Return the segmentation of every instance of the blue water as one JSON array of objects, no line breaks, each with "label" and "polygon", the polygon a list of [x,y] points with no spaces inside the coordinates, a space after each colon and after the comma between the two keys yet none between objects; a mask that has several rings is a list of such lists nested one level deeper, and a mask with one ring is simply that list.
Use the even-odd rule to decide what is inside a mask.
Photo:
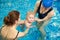
[{"label": "blue water", "polygon": [[[34,10],[34,5],[35,7],[36,0],[0,0],[0,29],[2,26],[4,17],[7,16],[8,13],[13,10],[18,10],[19,11],[21,15],[21,19],[23,19],[23,21],[26,17],[26,15],[29,10],[32,11]],[[54,3],[53,7],[55,12],[54,16],[52,17],[50,22],[48,24],[44,29],[46,33],[46,35],[44,39],[45,40],[60,40],[60,7],[59,3],[60,5],[60,0],[55,0]],[[18,38],[18,40],[37,40],[40,36],[41,38],[41,34],[40,31],[36,28],[38,27],[34,27],[30,28],[30,29],[27,35],[21,38]],[[19,27],[17,29],[17,30],[22,32],[22,30],[20,29],[18,29]]]}]

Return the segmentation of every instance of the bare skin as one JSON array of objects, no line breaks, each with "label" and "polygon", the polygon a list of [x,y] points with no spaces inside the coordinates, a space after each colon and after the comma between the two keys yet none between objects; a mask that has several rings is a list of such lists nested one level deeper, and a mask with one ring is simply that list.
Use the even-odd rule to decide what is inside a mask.
[{"label": "bare skin", "polygon": [[[46,18],[40,19],[44,21],[50,19],[54,14],[54,10],[52,10],[52,11],[48,13],[49,14],[45,17]],[[41,7],[40,12],[43,13],[47,12],[51,7],[46,9],[47,8],[42,7],[44,6],[42,4]],[[37,12],[37,8],[38,9],[40,2],[41,1],[37,1],[35,8],[33,12],[34,12],[34,16]]]},{"label": "bare skin", "polygon": [[35,18],[33,14],[33,12],[28,12],[26,18],[26,20],[22,20],[20,23],[24,24],[29,28],[32,24],[34,22]]},{"label": "bare skin", "polygon": [[[47,25],[51,18],[54,14],[54,10],[53,10],[49,12],[46,17],[42,19],[36,18],[34,19],[39,23],[36,25],[39,25],[39,29],[45,37],[46,33],[43,28]],[[41,0],[38,0],[36,3],[35,8],[33,12],[34,15],[36,15],[38,7],[39,7],[40,3]],[[48,11],[51,7],[47,8],[43,7],[43,5],[41,5],[40,13],[44,14],[44,13]],[[43,24],[41,25],[43,26],[40,25],[42,21],[43,22],[45,23]]]},{"label": "bare skin", "polygon": [[[14,25],[10,26],[4,25],[4,26],[1,31],[2,36],[5,38],[5,37],[9,40],[10,39],[14,39],[16,36],[18,32],[16,29],[16,26],[19,24],[23,24],[25,22],[21,21],[23,22],[19,21],[16,21]],[[23,32],[19,32],[18,36],[16,37],[22,37],[26,35],[28,33],[29,27],[27,27],[27,29]]]},{"label": "bare skin", "polygon": [[25,22],[25,23],[29,28],[31,26],[35,19],[34,20],[34,15],[32,14],[30,13],[32,12],[28,12]]}]

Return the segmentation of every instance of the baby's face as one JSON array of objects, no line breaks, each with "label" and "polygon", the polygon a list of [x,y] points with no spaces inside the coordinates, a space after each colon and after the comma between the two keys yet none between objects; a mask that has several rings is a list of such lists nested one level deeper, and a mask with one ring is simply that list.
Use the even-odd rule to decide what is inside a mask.
[{"label": "baby's face", "polygon": [[27,18],[27,19],[30,23],[34,22],[34,15],[30,14]]}]

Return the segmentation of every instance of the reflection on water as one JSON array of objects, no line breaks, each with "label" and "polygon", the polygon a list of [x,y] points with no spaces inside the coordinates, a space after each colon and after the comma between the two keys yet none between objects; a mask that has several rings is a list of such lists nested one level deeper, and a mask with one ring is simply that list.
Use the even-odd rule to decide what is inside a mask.
[{"label": "reflection on water", "polygon": [[[4,17],[8,14],[9,11],[11,11],[11,10],[18,10],[21,13],[21,19],[25,19],[26,16],[23,15],[26,15],[27,11],[32,10],[33,11],[36,0],[18,0],[18,1],[17,0],[0,0],[0,28],[2,25],[3,24],[3,19],[4,19]],[[48,24],[44,29],[46,33],[46,37],[44,38],[45,40],[60,40],[60,5],[57,5],[60,4],[60,0],[55,0],[55,2],[54,2],[54,11],[55,11],[55,13],[54,16],[51,18],[51,20]],[[20,40],[37,40],[39,36],[41,36],[40,32],[38,30],[36,30],[36,27],[31,29],[30,29],[29,33],[25,37],[23,37],[23,39],[22,38],[19,38]],[[35,30],[33,31],[33,30]],[[37,31],[35,32],[35,31]],[[30,33],[32,33],[30,34]],[[26,37],[26,38],[25,38]]]}]

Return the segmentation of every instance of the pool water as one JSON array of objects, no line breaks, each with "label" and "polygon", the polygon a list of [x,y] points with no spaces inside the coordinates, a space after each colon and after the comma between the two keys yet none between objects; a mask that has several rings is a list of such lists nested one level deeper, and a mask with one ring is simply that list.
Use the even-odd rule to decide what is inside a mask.
[{"label": "pool water", "polygon": [[[27,12],[29,11],[33,11],[34,9],[35,4],[37,0],[0,0],[0,29],[2,26],[4,17],[7,16],[10,11],[14,10],[18,10],[19,11],[21,15],[21,19],[23,19],[23,21],[26,17]],[[55,0],[54,3],[53,8],[54,6],[53,10],[54,8],[55,13],[53,17],[52,17],[50,22],[48,24],[44,29],[46,33],[46,35],[44,39],[45,40],[60,40],[60,7],[59,3],[60,5],[60,0]],[[30,29],[27,35],[23,37],[17,39],[20,40],[38,40],[39,37],[41,37],[41,32],[36,28],[38,27],[34,27],[30,28]],[[22,32],[23,31],[25,30],[21,30],[21,28],[19,29],[18,30],[19,26],[18,26],[17,30]]]}]

